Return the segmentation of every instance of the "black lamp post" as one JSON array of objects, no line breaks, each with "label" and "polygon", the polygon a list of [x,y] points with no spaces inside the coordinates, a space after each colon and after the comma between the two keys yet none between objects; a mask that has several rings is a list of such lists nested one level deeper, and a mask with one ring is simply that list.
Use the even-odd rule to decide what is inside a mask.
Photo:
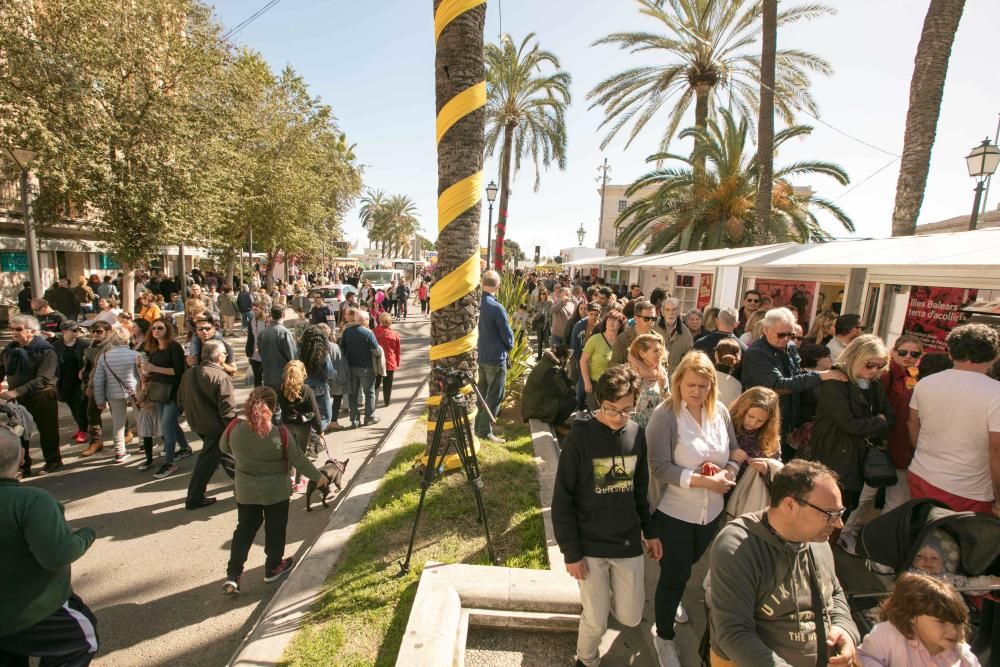
[{"label": "black lamp post", "polygon": [[976,230],[981,200],[986,180],[995,172],[1000,164],[1000,148],[990,142],[990,138],[985,138],[982,143],[974,148],[966,158],[969,175],[977,180],[975,192],[974,206],[970,221],[969,230]]},{"label": "black lamp post", "polygon": [[586,233],[583,223],[581,222],[579,227],[576,232],[578,239],[578,245],[582,247],[584,238]]},{"label": "black lamp post", "polygon": [[38,154],[34,151],[20,148],[4,148],[2,152],[15,163],[20,171],[20,185],[22,201],[22,218],[25,230],[26,244],[32,297],[37,298],[43,293],[41,282],[40,265],[34,228],[32,208],[35,191],[29,175],[30,166]]},{"label": "black lamp post", "polygon": [[497,197],[498,187],[492,180],[486,188],[487,198],[489,204],[488,223],[487,250],[486,265],[488,269],[491,265],[492,245],[492,229],[493,203]]}]

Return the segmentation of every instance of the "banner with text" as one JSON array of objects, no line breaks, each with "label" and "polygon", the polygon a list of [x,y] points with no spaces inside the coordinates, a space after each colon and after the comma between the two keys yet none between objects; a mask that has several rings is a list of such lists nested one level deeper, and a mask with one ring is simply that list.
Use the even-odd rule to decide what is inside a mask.
[{"label": "banner with text", "polygon": [[964,319],[959,309],[976,298],[977,290],[973,289],[941,287],[913,286],[911,290],[906,315],[903,326],[903,333],[913,335],[922,340],[926,352],[942,352],[946,350],[945,340],[949,332]]}]

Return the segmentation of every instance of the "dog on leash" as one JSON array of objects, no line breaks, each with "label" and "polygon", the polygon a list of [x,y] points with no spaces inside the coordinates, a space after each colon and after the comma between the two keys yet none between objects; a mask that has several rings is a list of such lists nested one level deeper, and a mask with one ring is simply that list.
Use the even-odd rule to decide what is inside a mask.
[{"label": "dog on leash", "polygon": [[[329,484],[319,489],[321,496],[322,504],[324,508],[328,508],[327,499],[330,493],[330,485],[334,486],[338,492],[342,489],[342,477],[346,471],[349,459],[343,461],[329,460],[319,469],[321,474],[328,478]],[[310,480],[307,485],[306,498],[306,511],[311,511],[311,499],[312,495],[317,489],[316,483]]]}]

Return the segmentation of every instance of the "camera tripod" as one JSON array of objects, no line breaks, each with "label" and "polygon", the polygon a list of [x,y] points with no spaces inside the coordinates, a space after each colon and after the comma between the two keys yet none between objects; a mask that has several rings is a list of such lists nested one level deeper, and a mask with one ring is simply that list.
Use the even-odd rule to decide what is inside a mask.
[{"label": "camera tripod", "polygon": [[[500,563],[494,552],[482,495],[482,482],[479,464],[473,442],[472,428],[468,415],[469,399],[462,395],[463,387],[470,386],[480,409],[484,410],[491,423],[495,423],[496,419],[487,406],[484,398],[476,385],[464,372],[435,367],[436,381],[441,391],[441,399],[434,432],[429,449],[421,483],[421,491],[405,560],[400,563],[400,577],[409,573],[412,554],[427,491],[443,467],[444,460],[450,449],[454,449],[460,460],[466,477],[473,490],[478,508],[479,522],[483,525],[490,562],[495,565]],[[452,426],[451,431],[445,442],[444,426],[449,420]]]}]

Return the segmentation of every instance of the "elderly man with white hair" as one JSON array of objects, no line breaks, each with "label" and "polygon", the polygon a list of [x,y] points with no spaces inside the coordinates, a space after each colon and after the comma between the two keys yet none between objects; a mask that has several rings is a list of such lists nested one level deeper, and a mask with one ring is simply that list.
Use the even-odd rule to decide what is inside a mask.
[{"label": "elderly man with white hair", "polygon": [[739,311],[733,307],[726,307],[719,310],[716,322],[716,330],[708,333],[697,340],[694,344],[694,348],[705,352],[710,359],[714,359],[715,348],[721,340],[731,338],[739,343],[742,352],[746,353],[746,345],[734,334],[739,322]]},{"label": "elderly man with white hair", "polygon": [[365,414],[364,425],[377,424],[381,419],[374,414],[376,405],[375,398],[375,370],[371,354],[379,349],[378,343],[373,333],[367,326],[369,319],[369,313],[360,309],[354,309],[354,321],[346,324],[341,334],[340,343],[344,356],[350,368],[349,403],[351,428],[359,428],[361,424],[359,401],[359,394],[363,393]]},{"label": "elderly man with white hair", "polygon": [[830,380],[846,382],[848,377],[836,370],[816,371],[802,370],[799,356],[796,346],[790,343],[794,336],[795,317],[790,309],[782,307],[768,310],[764,318],[764,335],[748,347],[743,359],[742,380],[744,390],[757,386],[762,386],[773,390],[780,395],[782,446],[782,458],[787,460],[793,457],[794,451],[787,444],[787,435],[799,425],[800,394],[819,386],[821,382]]},{"label": "elderly man with white hair", "polygon": [[668,371],[672,373],[687,352],[691,350],[694,342],[691,332],[681,320],[680,313],[680,303],[678,299],[671,297],[667,297],[660,304],[661,316],[653,330],[663,338],[668,355]]},{"label": "elderly man with white hair", "polygon": [[[503,306],[494,296],[500,286],[501,278],[495,270],[485,271],[482,277],[482,291],[478,329],[478,360],[479,368],[478,387],[494,416],[503,400],[507,366],[507,355],[513,347],[513,335],[508,314]],[[491,424],[484,411],[480,410],[477,415],[475,423],[475,433],[479,438],[497,442],[503,442],[502,438],[493,433]]]}]

